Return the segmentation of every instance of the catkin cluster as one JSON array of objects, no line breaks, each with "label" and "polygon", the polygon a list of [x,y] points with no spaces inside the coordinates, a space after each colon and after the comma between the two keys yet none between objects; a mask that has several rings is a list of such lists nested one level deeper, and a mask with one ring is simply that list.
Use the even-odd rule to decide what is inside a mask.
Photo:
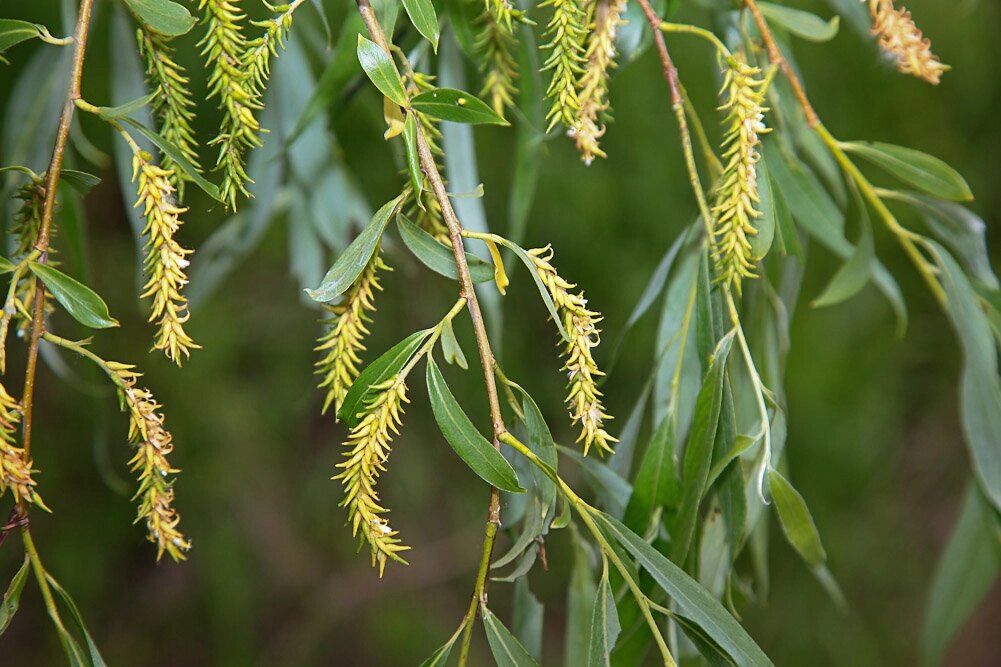
[{"label": "catkin cluster", "polygon": [[315,364],[317,374],[323,378],[319,386],[326,389],[323,412],[333,403],[335,414],[340,410],[341,404],[349,389],[359,375],[360,353],[365,350],[364,339],[369,333],[367,325],[371,320],[369,314],[375,310],[375,292],[381,289],[378,272],[382,270],[390,270],[381,257],[378,248],[360,276],[338,304],[325,306],[331,315],[324,323],[329,327],[319,340],[315,350],[325,355]]},{"label": "catkin cluster", "polygon": [[[407,214],[418,226],[444,244],[449,245],[449,233],[442,216],[441,206],[430,187],[425,187],[419,197],[408,197]],[[445,172],[439,160],[443,154],[440,145],[442,134],[437,120],[425,114],[417,113],[416,118],[430,150],[436,161],[439,172]],[[408,96],[412,97],[435,89],[434,77],[418,72],[410,71],[405,75],[404,80]],[[408,181],[407,189],[411,188]]]},{"label": "catkin cluster", "polygon": [[397,531],[390,528],[382,515],[389,511],[381,505],[376,483],[390,455],[392,437],[398,433],[404,404],[408,402],[405,377],[396,376],[370,388],[375,393],[359,415],[359,422],[350,432],[346,443],[346,459],[336,466],[343,470],[332,478],[342,482],[345,494],[341,505],[347,508],[353,534],[367,541],[371,548],[373,566],[377,565],[381,577],[388,559],[406,563],[399,554],[410,548],[400,542]]},{"label": "catkin cluster", "polygon": [[586,62],[578,86],[578,106],[574,123],[569,132],[574,139],[583,161],[589,166],[596,157],[607,157],[598,144],[605,131],[605,125],[600,119],[610,105],[607,98],[610,69],[615,66],[615,37],[617,26],[623,22],[621,16],[626,4],[625,0],[598,0],[595,5],[593,29],[588,40],[585,56]]},{"label": "catkin cluster", "polygon": [[172,435],[164,428],[164,416],[157,411],[162,407],[148,390],[135,386],[139,375],[131,366],[108,361],[107,366],[119,378],[119,391],[123,409],[127,411],[130,419],[129,440],[136,445],[135,454],[129,463],[130,470],[137,474],[138,488],[133,499],[138,500],[137,521],[145,520],[149,540],[157,545],[157,560],[166,552],[176,561],[183,560],[191,544],[177,528],[180,517],[173,507],[174,493],[170,477],[180,471],[171,466],[168,459],[173,450]]},{"label": "catkin cluster", "polygon": [[939,84],[942,74],[950,68],[941,62],[931,49],[931,43],[913,21],[911,13],[904,8],[897,9],[891,0],[868,0],[873,23],[872,33],[877,36],[879,45],[883,52],[895,62],[900,72],[921,78],[934,85]]},{"label": "catkin cluster", "polygon": [[485,12],[480,19],[482,26],[478,39],[477,46],[482,56],[481,67],[485,81],[480,94],[489,99],[491,106],[497,114],[503,117],[505,108],[514,107],[514,96],[517,91],[515,84],[518,74],[518,66],[513,52],[517,43],[514,33],[514,23],[530,23],[523,12],[511,6],[507,0],[487,0]]},{"label": "catkin cluster", "polygon": [[563,354],[566,360],[563,369],[568,373],[569,391],[566,401],[573,424],[580,424],[581,432],[577,440],[584,443],[585,456],[593,444],[600,454],[612,453],[612,444],[618,440],[608,434],[602,423],[610,418],[602,404],[602,393],[598,390],[596,379],[603,375],[593,359],[592,349],[600,343],[600,331],[596,326],[602,319],[599,313],[589,310],[583,294],[570,292],[577,286],[561,278],[551,263],[554,252],[550,246],[529,251],[537,272],[551,295],[568,335]]},{"label": "catkin cluster", "polygon": [[546,117],[548,123],[547,132],[560,123],[569,129],[574,127],[574,121],[580,107],[577,89],[578,78],[582,75],[587,31],[587,15],[580,0],[547,0],[539,6],[553,6],[553,15],[547,26],[546,34],[551,40],[544,48],[550,51],[542,70],[552,70],[552,77],[546,95],[552,102]]},{"label": "catkin cluster", "polygon": [[763,121],[767,109],[764,105],[765,83],[760,69],[750,65],[738,54],[729,61],[721,94],[725,98],[720,109],[726,112],[723,146],[724,170],[717,188],[715,204],[712,211],[715,218],[714,252],[722,283],[734,286],[739,294],[742,279],[755,277],[750,237],[758,234],[753,220],[762,214],[755,208],[759,201],[757,174],[759,135],[768,131]]},{"label": "catkin cluster", "polygon": [[170,179],[171,172],[154,164],[150,155],[143,150],[135,150],[133,160],[133,181],[138,180],[138,197],[135,207],[141,207],[147,222],[143,232],[146,237],[144,268],[147,278],[142,294],[142,298],[153,297],[149,321],[157,321],[158,331],[154,339],[154,348],[163,351],[169,359],[180,365],[182,355],[187,357],[191,348],[199,348],[183,329],[189,317],[187,302],[181,291],[188,281],[184,271],[189,264],[187,257],[192,251],[181,247],[175,237],[182,223],[179,216],[187,210],[177,205]]},{"label": "catkin cluster", "polygon": [[243,59],[244,65],[247,69],[247,75],[250,89],[255,97],[258,107],[270,73],[270,64],[272,56],[278,58],[278,47],[284,48],[286,39],[293,20],[293,13],[303,0],[297,2],[271,7],[277,14],[267,20],[251,22],[254,26],[264,28],[262,35],[248,43],[246,54]]},{"label": "catkin cluster", "polygon": [[27,501],[45,507],[35,490],[36,483],[32,476],[32,462],[23,449],[16,446],[17,427],[20,420],[20,405],[8,393],[4,387],[0,384],[0,497],[9,489],[14,497],[15,502]]}]

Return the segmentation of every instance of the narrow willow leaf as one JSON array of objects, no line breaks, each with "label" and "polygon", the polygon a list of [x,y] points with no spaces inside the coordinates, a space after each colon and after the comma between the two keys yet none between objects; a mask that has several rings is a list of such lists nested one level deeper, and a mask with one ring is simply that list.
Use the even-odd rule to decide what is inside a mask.
[{"label": "narrow willow leaf", "polygon": [[636,475],[631,495],[623,517],[623,522],[632,529],[642,533],[646,532],[651,515],[655,508],[676,505],[681,499],[681,481],[673,458],[675,429],[674,413],[672,411],[661,423],[652,436]]},{"label": "narrow willow leaf", "polygon": [[345,397],[337,414],[338,419],[343,422],[348,429],[353,428],[358,422],[357,416],[372,393],[370,388],[380,384],[397,374],[432,332],[432,329],[426,329],[414,333],[388,350],[366,367],[352,385]]},{"label": "narrow willow leaf", "polygon": [[788,205],[783,194],[778,188],[773,178],[769,177],[770,191],[773,197],[772,203],[776,221],[776,243],[783,254],[794,256],[801,262],[805,261],[805,255]]},{"label": "narrow willow leaf", "polygon": [[197,21],[190,13],[187,8],[171,0],[124,0],[126,5],[145,26],[154,32],[170,37],[186,34],[194,25]]},{"label": "narrow willow leaf", "polygon": [[470,59],[474,61],[480,57],[476,44],[477,39],[476,26],[482,15],[482,6],[467,0],[444,0],[445,11],[448,18],[450,30],[462,52]]},{"label": "narrow willow leaf", "polygon": [[452,649],[454,645],[459,638],[465,626],[465,622],[460,626],[445,644],[439,648],[427,659],[421,663],[420,667],[444,667],[447,663]]},{"label": "narrow willow leaf", "polygon": [[[517,387],[523,395],[522,406],[525,417],[525,425],[527,433],[527,437],[524,444],[555,472],[558,468],[558,455],[556,445],[550,430],[536,402],[521,386]],[[533,475],[533,482],[537,486],[541,505],[544,509],[544,514],[549,514],[549,510],[555,502],[557,497],[557,487],[548,476],[536,469]]]},{"label": "narrow willow leaf", "polygon": [[538,274],[532,259],[525,250],[518,245],[506,239],[498,238],[497,241],[514,252],[517,257],[522,260],[533,279],[545,304],[563,339],[568,341],[569,337],[562,321],[562,319],[557,312],[551,296],[548,290]]},{"label": "narrow willow leaf", "polygon": [[949,304],[948,313],[964,350],[964,365],[960,387],[960,406],[961,418],[975,473],[983,490],[995,508],[1001,509],[1001,382],[998,375],[998,357],[989,322],[979,304],[977,295],[958,265],[944,248],[932,242],[937,251],[942,280]]},{"label": "narrow willow leaf", "polygon": [[4,273],[13,272],[17,266],[4,257],[0,257],[0,274]]},{"label": "narrow willow leaf", "polygon": [[544,121],[542,100],[544,92],[535,37],[530,25],[521,25],[518,34],[518,67],[521,93],[518,100],[518,108],[521,113],[516,128],[513,172],[509,197],[509,218],[508,237],[517,243],[523,242],[542,167],[545,134],[542,130]]},{"label": "narrow willow leaf", "polygon": [[508,126],[510,123],[500,116],[487,104],[472,94],[459,90],[447,88],[438,88],[413,97],[411,101],[412,108],[417,111],[442,120],[470,124],[492,124]]},{"label": "narrow willow leaf", "polygon": [[421,169],[417,145],[417,120],[414,112],[408,110],[403,129],[408,169],[415,200],[420,206],[423,189],[424,176]]},{"label": "narrow willow leaf", "polygon": [[110,317],[107,305],[98,294],[85,285],[49,265],[32,262],[28,265],[31,270],[43,283],[69,314],[82,324],[92,328],[108,328],[119,326],[118,321]]},{"label": "narrow willow leaf", "polygon": [[494,487],[513,493],[524,492],[512,467],[499,451],[479,433],[452,394],[432,357],[429,356],[427,362],[427,382],[429,398],[435,418],[445,438],[459,457],[480,477]]},{"label": "narrow willow leaf", "polygon": [[11,580],[0,604],[0,637],[10,625],[10,624],[19,607],[19,603],[21,594],[30,571],[30,560],[26,555],[23,563]]},{"label": "narrow willow leaf", "polygon": [[15,45],[24,41],[35,38],[50,38],[51,36],[48,30],[42,25],[20,20],[10,19],[0,19],[0,54]]},{"label": "narrow willow leaf", "polygon": [[567,593],[564,651],[564,667],[578,667],[587,663],[590,641],[590,630],[593,614],[593,606],[597,589],[591,567],[592,554],[589,545],[584,542],[578,531],[573,530],[574,556]]},{"label": "narrow willow leaf", "polygon": [[621,517],[625,514],[627,500],[632,496],[632,485],[605,463],[593,457],[586,457],[577,450],[562,446],[558,446],[559,453],[572,460],[580,466],[584,474],[584,478],[594,491],[598,499],[598,505],[611,515],[617,517]]},{"label": "narrow willow leaf", "polygon": [[814,42],[824,42],[829,41],[837,35],[840,25],[840,17],[836,16],[827,21],[809,12],[765,2],[761,2],[757,5],[772,24],[781,26],[793,34],[803,39]]},{"label": "narrow willow leaf", "polygon": [[438,20],[431,0],[403,0],[403,5],[415,28],[430,42],[435,53],[437,52],[439,37],[439,29]]},{"label": "narrow willow leaf", "polygon": [[599,581],[595,597],[591,622],[587,663],[587,667],[610,667],[610,655],[615,645],[621,630],[613,592],[609,583],[606,571]]},{"label": "narrow willow leaf", "polygon": [[[426,266],[440,275],[456,280],[458,276],[453,250],[439,242],[401,213],[397,217],[397,225],[404,243],[417,258]],[[467,252],[466,259],[471,278],[474,283],[484,283],[494,280],[494,271],[490,264],[478,257]]]},{"label": "narrow willow leaf", "polygon": [[468,363],[455,335],[451,320],[445,320],[442,331],[441,340],[442,353],[446,361],[465,370],[468,369]]},{"label": "narrow willow leaf", "polygon": [[751,256],[756,262],[761,260],[769,253],[775,238],[777,224],[772,181],[769,177],[766,160],[762,157],[757,164],[757,179],[760,184],[758,208],[761,214],[753,221],[758,233],[749,238],[751,246]]},{"label": "narrow willow leaf", "polygon": [[365,73],[372,82],[383,94],[399,106],[404,107],[408,106],[407,96],[398,72],[390,56],[374,42],[359,34],[357,42],[357,53],[358,59]]},{"label": "narrow willow leaf", "polygon": [[875,250],[872,232],[868,217],[864,215],[860,225],[861,236],[857,245],[849,258],[836,273],[820,295],[811,303],[812,307],[817,308],[832,306],[847,300],[854,296],[870,281],[875,260]]},{"label": "narrow willow leaf", "polygon": [[498,667],[538,667],[538,663],[534,660],[524,647],[485,605],[482,609],[482,620],[491,652]]},{"label": "narrow willow leaf", "polygon": [[929,667],[940,664],[952,641],[1001,574],[1001,532],[996,517],[992,517],[993,510],[974,483],[969,483],[952,533],[938,563],[932,580],[921,638],[922,665]]},{"label": "narrow willow leaf", "polygon": [[533,594],[529,587],[527,578],[519,577],[514,584],[512,606],[512,618],[513,634],[521,643],[529,654],[537,661],[541,660],[544,613],[544,606]]},{"label": "narrow willow leaf", "polygon": [[171,158],[172,162],[180,168],[194,183],[216,201],[223,201],[222,196],[217,186],[209,182],[184,156],[174,145],[141,123],[129,117],[122,117],[123,121],[129,124],[164,153]]},{"label": "narrow willow leaf", "polygon": [[684,563],[691,545],[698,520],[700,505],[705,492],[712,461],[712,452],[721,411],[726,364],[735,334],[732,330],[717,345],[712,362],[698,394],[693,421],[686,446],[682,468],[682,493],[677,515],[672,524],[671,532],[672,538],[670,553],[671,560],[679,564]]},{"label": "narrow willow leaf", "polygon": [[704,633],[695,622],[681,614],[673,613],[669,616],[677,622],[687,639],[692,642],[699,654],[704,658],[710,667],[731,667],[735,664],[723,649]]},{"label": "narrow willow leaf", "polygon": [[[55,591],[61,601],[70,612],[70,617],[76,630],[83,636],[87,647],[87,651],[81,664],[87,667],[107,667],[96,645],[87,629],[77,606],[67,591],[64,590],[52,576],[46,573],[46,578],[50,587]],[[73,638],[64,637],[65,641]]]},{"label": "narrow willow leaf", "polygon": [[974,196],[964,178],[954,169],[938,158],[913,149],[889,144],[874,142],[844,142],[843,148],[860,156],[883,169],[900,180],[930,195],[943,199],[955,201],[970,201]]},{"label": "narrow willow leaf", "polygon": [[376,212],[363,230],[348,247],[339,256],[315,290],[305,289],[305,293],[316,302],[330,302],[350,288],[369,262],[390,219],[404,200],[402,194],[384,205]]},{"label": "narrow willow leaf", "polygon": [[840,14],[857,33],[865,39],[869,39],[871,35],[871,20],[868,12],[864,6],[855,0],[827,0],[827,4]]},{"label": "narrow willow leaf", "polygon": [[544,513],[541,508],[541,503],[539,499],[533,498],[527,509],[521,532],[507,552],[494,560],[491,564],[491,569],[500,569],[513,562],[532,545],[541,534],[544,524]]},{"label": "narrow willow leaf", "polygon": [[110,107],[97,107],[95,113],[101,118],[105,120],[113,120],[122,118],[128,116],[145,107],[159,94],[157,93],[150,94],[137,98],[118,106]]},{"label": "narrow willow leaf", "polygon": [[767,667],[773,664],[730,613],[698,583],[644,540],[612,517],[600,513],[595,516],[605,532],[634,556],[642,567],[647,570],[661,588],[675,601],[681,612],[723,649],[741,667]]},{"label": "narrow willow leaf", "polygon": [[820,536],[806,502],[796,489],[777,470],[769,470],[768,475],[769,492],[774,502],[784,534],[789,542],[809,565],[820,568],[826,561],[826,553],[822,545]]},{"label": "narrow willow leaf", "polygon": [[100,183],[101,179],[96,176],[86,172],[75,170],[63,169],[60,173],[60,183],[64,183],[72,188],[80,195],[85,195],[91,189]]}]

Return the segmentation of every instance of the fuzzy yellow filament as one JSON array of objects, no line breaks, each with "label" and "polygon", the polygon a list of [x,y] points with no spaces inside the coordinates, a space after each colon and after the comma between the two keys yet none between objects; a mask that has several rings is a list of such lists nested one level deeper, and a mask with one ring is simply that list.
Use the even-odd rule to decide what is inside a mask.
[{"label": "fuzzy yellow filament", "polygon": [[323,407],[323,413],[333,404],[335,414],[340,409],[342,401],[359,374],[360,353],[365,350],[364,339],[370,333],[366,325],[371,321],[368,313],[375,311],[374,299],[376,291],[381,290],[378,271],[390,269],[383,262],[378,249],[359,277],[340,303],[326,307],[332,316],[326,321],[329,328],[319,341],[316,351],[326,354],[316,364],[316,372],[323,377],[320,388],[326,388],[326,395]]},{"label": "fuzzy yellow filament", "polygon": [[381,577],[388,559],[407,564],[399,553],[408,549],[397,536],[398,532],[390,528],[382,515],[389,511],[381,505],[376,483],[389,457],[392,437],[398,433],[404,404],[408,402],[404,377],[397,376],[371,388],[375,393],[364,409],[356,426],[352,428],[346,441],[346,460],[337,465],[342,471],[333,478],[342,482],[345,494],[341,505],[347,508],[353,534],[366,540],[371,548],[373,566],[378,566]]},{"label": "fuzzy yellow filament", "polygon": [[182,223],[179,216],[187,210],[176,205],[170,178],[171,172],[153,164],[151,155],[141,150],[135,150],[133,160],[133,181],[138,180],[138,199],[135,206],[141,207],[147,222],[143,232],[147,239],[144,267],[147,278],[142,297],[153,297],[149,322],[157,321],[158,331],[154,339],[154,348],[163,351],[169,359],[178,364],[190,354],[189,349],[200,347],[186,334],[183,324],[189,319],[187,300],[180,292],[188,282],[184,271],[189,264],[187,257],[192,251],[181,247],[175,237]]},{"label": "fuzzy yellow filament", "polygon": [[123,405],[130,417],[129,440],[136,445],[136,451],[129,463],[130,468],[137,476],[139,486],[133,499],[139,501],[136,521],[145,520],[149,540],[157,545],[157,560],[166,552],[176,561],[184,559],[191,546],[178,529],[180,517],[173,507],[174,493],[170,477],[180,471],[171,466],[168,459],[173,450],[172,435],[164,428],[164,417],[158,411],[161,407],[148,390],[135,386],[138,375],[131,366],[108,361],[107,367],[119,376],[120,382],[119,390]]},{"label": "fuzzy yellow filament", "polygon": [[564,355],[566,359],[563,369],[569,374],[569,391],[566,401],[573,424],[580,424],[581,432],[577,441],[583,441],[585,456],[593,444],[600,454],[612,453],[612,444],[618,441],[603,428],[603,422],[610,418],[602,404],[602,393],[598,390],[596,379],[602,375],[593,358],[592,349],[600,343],[600,331],[596,326],[601,320],[600,314],[587,308],[587,301],[582,293],[575,294],[571,292],[576,286],[560,277],[551,263],[553,252],[550,246],[529,251],[538,274],[547,288],[562,319],[569,338],[565,343]]},{"label": "fuzzy yellow filament", "polygon": [[0,384],[0,495],[10,490],[16,502],[24,501],[36,504],[46,509],[35,489],[36,483],[32,477],[32,462],[23,449],[16,446],[17,425],[20,420],[20,406]]},{"label": "fuzzy yellow filament", "polygon": [[615,35],[617,27],[622,23],[621,15],[625,8],[625,0],[598,0],[595,10],[594,27],[588,42],[585,67],[579,83],[579,107],[574,124],[569,133],[575,141],[582,160],[589,165],[597,157],[607,157],[599,146],[599,140],[605,132],[605,125],[600,119],[610,105],[607,98],[610,69],[615,66]]},{"label": "fuzzy yellow filament", "polygon": [[930,40],[925,38],[911,17],[911,13],[904,8],[897,9],[891,0],[868,0],[873,23],[872,33],[877,36],[880,49],[894,60],[900,72],[918,77],[934,85],[939,84],[942,74],[950,68],[939,61],[937,56],[932,53]]},{"label": "fuzzy yellow filament", "polygon": [[729,61],[721,94],[725,98],[720,110],[726,111],[726,123],[723,151],[724,171],[717,189],[716,201],[712,211],[715,218],[715,254],[721,281],[734,287],[739,294],[743,278],[756,278],[750,238],[758,233],[753,221],[762,214],[756,207],[759,202],[757,174],[759,135],[768,131],[763,121],[767,108],[763,106],[766,80],[761,78],[761,70],[746,63],[738,54]]}]

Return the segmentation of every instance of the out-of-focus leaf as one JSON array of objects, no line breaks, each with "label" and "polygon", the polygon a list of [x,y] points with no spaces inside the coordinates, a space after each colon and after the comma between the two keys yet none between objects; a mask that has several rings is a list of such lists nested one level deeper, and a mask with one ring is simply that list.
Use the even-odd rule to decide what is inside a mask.
[{"label": "out-of-focus leaf", "polygon": [[378,89],[387,97],[402,108],[407,106],[407,96],[398,72],[390,56],[374,42],[359,34],[357,42],[357,53],[358,59],[367,76]]},{"label": "out-of-focus leaf", "polygon": [[808,507],[799,492],[777,470],[769,470],[768,475],[769,492],[775,504],[782,528],[789,542],[810,566],[818,567],[826,563],[826,553],[821,543],[820,536]]},{"label": "out-of-focus leaf", "polygon": [[11,261],[3,257],[0,257],[0,273],[6,273],[14,271],[16,267]]},{"label": "out-of-focus leaf", "polygon": [[840,17],[836,16],[827,21],[809,12],[765,2],[760,2],[758,6],[769,21],[784,28],[793,34],[803,39],[814,42],[824,42],[829,41],[837,35],[840,25]]},{"label": "out-of-focus leaf", "polygon": [[910,148],[877,142],[844,142],[842,148],[860,156],[883,169],[900,180],[928,194],[941,199],[956,201],[970,201],[974,196],[964,178],[954,169],[938,158]]},{"label": "out-of-focus leaf", "polygon": [[30,562],[27,556],[25,556],[23,563],[11,580],[0,604],[0,637],[9,626],[19,607],[19,603],[21,594],[30,571]]},{"label": "out-of-focus leaf", "polygon": [[577,667],[587,664],[590,641],[590,629],[593,613],[593,606],[597,590],[591,567],[591,554],[588,546],[574,530],[574,556],[567,593],[566,621],[564,643],[564,667]]},{"label": "out-of-focus leaf", "polygon": [[534,596],[529,587],[527,578],[521,577],[515,581],[514,585],[512,606],[513,610],[513,634],[535,660],[541,661],[544,605]]},{"label": "out-of-focus leaf", "polygon": [[538,667],[538,663],[534,660],[524,647],[485,605],[482,609],[482,619],[491,652],[498,667]]},{"label": "out-of-focus leaf", "polygon": [[510,125],[507,121],[496,113],[490,106],[475,96],[465,91],[447,88],[438,88],[418,95],[411,100],[411,104],[414,110],[442,120],[470,124],[483,124]]},{"label": "out-of-focus leaf", "polygon": [[86,172],[68,169],[63,169],[60,173],[60,182],[64,183],[74,189],[81,195],[85,195],[91,189],[101,182],[100,178]]},{"label": "out-of-focus leaf", "polygon": [[623,519],[626,525],[640,533],[646,532],[651,514],[654,508],[675,505],[681,500],[681,483],[673,456],[675,428],[673,414],[669,413],[653,434],[636,475],[633,488]]},{"label": "out-of-focus leaf", "polygon": [[621,631],[614,595],[608,580],[607,573],[604,573],[598,584],[593,605],[587,663],[587,667],[610,667],[610,655]]},{"label": "out-of-focus leaf", "polygon": [[465,626],[465,623],[459,627],[446,644],[437,649],[429,658],[422,662],[420,667],[443,667],[447,664],[450,653],[454,645],[460,636]]},{"label": "out-of-focus leaf", "polygon": [[860,222],[860,239],[849,258],[832,278],[821,294],[810,304],[815,308],[831,306],[843,302],[858,293],[870,281],[875,263],[875,249],[870,222],[864,204],[860,210],[862,215]]},{"label": "out-of-focus leaf", "polygon": [[845,19],[860,36],[867,40],[871,38],[871,23],[869,15],[864,5],[854,0],[827,0],[827,3]]},{"label": "out-of-focus leaf", "polygon": [[463,53],[471,59],[477,58],[479,54],[476,44],[477,39],[475,28],[484,8],[475,0],[444,0],[445,9],[447,14],[452,34]]},{"label": "out-of-focus leaf", "polygon": [[545,134],[542,129],[544,121],[542,102],[543,93],[541,72],[539,71],[538,54],[534,34],[530,26],[519,27],[518,40],[519,85],[520,92],[518,104],[519,115],[515,130],[514,172],[511,180],[508,238],[519,244],[523,242],[531,208],[535,197],[542,160]]},{"label": "out-of-focus leaf", "polygon": [[632,488],[630,483],[614,471],[611,467],[594,457],[586,457],[576,450],[558,445],[558,451],[564,456],[572,460],[581,467],[585,479],[595,492],[598,498],[598,505],[611,515],[620,518],[625,513],[627,499],[632,495]]},{"label": "out-of-focus leaf", "polygon": [[[405,244],[423,264],[437,273],[448,278],[457,279],[458,275],[453,251],[436,240],[432,236],[412,222],[401,213],[397,217],[397,224],[402,238]],[[470,276],[474,283],[491,282],[494,278],[494,270],[488,263],[476,256],[466,253],[467,264],[470,272]]]},{"label": "out-of-focus leaf", "polygon": [[67,312],[83,325],[93,328],[107,328],[120,326],[118,321],[110,317],[107,305],[97,293],[73,278],[46,264],[31,262],[29,266],[31,270],[45,285]]},{"label": "out-of-focus leaf", "polygon": [[[73,626],[83,636],[87,649],[86,653],[80,652],[80,666],[85,667],[107,667],[96,645],[84,624],[80,611],[71,597],[52,576],[46,573],[46,578],[50,587],[69,611]],[[74,639],[57,626],[64,642],[64,647],[68,648],[69,642],[75,643]],[[73,659],[73,654],[68,649],[67,654]]]},{"label": "out-of-focus leaf", "polygon": [[198,21],[190,13],[186,7],[171,0],[124,0],[126,4],[135,15],[148,29],[169,37],[186,34]]},{"label": "out-of-focus leaf", "polygon": [[403,5],[413,24],[417,29],[432,45],[433,50],[437,52],[439,37],[439,31],[438,20],[431,0],[402,0]]},{"label": "out-of-focus leaf", "polygon": [[524,492],[512,467],[499,451],[480,434],[451,393],[432,356],[427,357],[427,382],[429,398],[435,418],[443,435],[456,453],[475,473],[492,486],[513,493]]}]

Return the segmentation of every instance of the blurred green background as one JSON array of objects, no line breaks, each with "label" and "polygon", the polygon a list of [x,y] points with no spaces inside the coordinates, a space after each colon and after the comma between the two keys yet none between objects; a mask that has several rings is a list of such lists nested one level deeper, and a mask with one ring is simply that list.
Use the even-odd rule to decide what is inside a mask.
[{"label": "blurred green background", "polygon": [[[418,383],[381,490],[394,522],[413,549],[408,568],[390,566],[382,582],[351,540],[333,473],[343,429],[318,414],[322,399],[312,372],[318,312],[306,305],[289,270],[287,217],[279,215],[256,249],[193,314],[190,331],[203,346],[180,371],[149,351],[148,329],[135,292],[135,246],[113,170],[104,169],[104,182],[85,199],[86,262],[78,269],[106,299],[123,328],[98,334],[93,347],[106,357],[139,364],[164,408],[176,442],[177,504],[194,547],[186,564],[160,563],[132,518],[126,425],[114,397],[88,367],[64,356],[39,375],[35,457],[42,493],[54,514],[33,513],[32,528],[45,564],[75,597],[109,665],[416,665],[450,634],[466,608],[480,546],[487,492],[438,437]],[[812,509],[851,612],[839,614],[778,532],[771,531],[771,593],[767,607],[741,610],[750,631],[777,665],[914,665],[927,585],[969,473],[956,410],[958,353],[944,318],[893,241],[879,237],[880,256],[901,282],[911,312],[909,331],[898,340],[886,302],[870,288],[846,305],[820,311],[808,307],[839,263],[821,248],[812,247],[787,372],[790,471]],[[548,141],[526,245],[555,244],[559,271],[586,290],[591,305],[605,314],[606,340],[614,340],[663,252],[695,214],[657,57],[649,53],[620,70],[611,87],[615,118],[604,140],[609,159],[583,167],[568,140]],[[951,70],[937,89],[900,75],[880,60],[873,43],[847,25],[831,44],[795,43],[795,52],[816,107],[836,137],[906,144],[939,156],[963,172],[978,197],[972,206],[994,229],[1001,223],[1001,75],[1001,7],[997,2],[912,0],[910,8]],[[564,415],[555,334],[523,273],[515,269],[505,311],[502,355],[509,374],[534,393],[559,440],[573,439]],[[437,320],[454,298],[454,285],[392,252],[371,340],[369,359],[411,331]],[[392,149],[382,141],[379,98],[364,88],[333,118],[343,157],[372,205],[393,197],[401,185]],[[0,643],[0,665],[58,665],[64,660],[31,581],[21,610]],[[488,128],[474,131],[488,223],[497,232],[506,230],[512,165],[511,130]],[[549,571],[531,574],[532,588],[546,605],[544,664],[560,664],[566,589],[571,553],[565,533],[547,541]],[[633,332],[605,389],[609,408],[623,422],[648,374],[655,318],[652,314]],[[950,665],[1001,665],[1001,587],[995,587],[948,654]],[[134,48],[131,43],[109,45],[110,3],[101,2],[83,87],[89,102],[107,104],[109,62]],[[710,56],[697,40],[670,40],[683,79],[705,119],[713,118],[715,80]],[[220,225],[224,215],[195,193],[183,237],[196,247]],[[467,409],[484,424],[485,403],[476,366],[470,372],[444,371]],[[42,21],[60,35],[58,3],[6,3],[3,16]],[[8,54],[12,64],[0,66],[0,97],[9,109],[12,87],[34,49],[56,47],[27,43]],[[21,559],[20,539],[13,534],[0,549],[0,576],[6,583]],[[111,152],[109,132],[86,118],[82,128],[100,149]],[[14,341],[10,388],[19,391],[22,345]],[[511,587],[495,583],[490,603],[505,614]],[[194,34],[183,39],[181,61],[195,67]],[[66,335],[84,336],[62,315],[54,325]],[[471,334],[465,321],[457,331],[472,362]],[[3,132],[16,135],[25,120],[7,115]],[[347,8],[329,3],[335,35]],[[292,30],[316,20],[311,8],[303,7]],[[825,2],[788,3],[829,16]],[[699,10],[683,7],[680,19],[705,21]],[[474,664],[489,664],[480,637]],[[215,119],[206,113],[203,138]],[[996,255],[998,233],[987,236]]]}]

